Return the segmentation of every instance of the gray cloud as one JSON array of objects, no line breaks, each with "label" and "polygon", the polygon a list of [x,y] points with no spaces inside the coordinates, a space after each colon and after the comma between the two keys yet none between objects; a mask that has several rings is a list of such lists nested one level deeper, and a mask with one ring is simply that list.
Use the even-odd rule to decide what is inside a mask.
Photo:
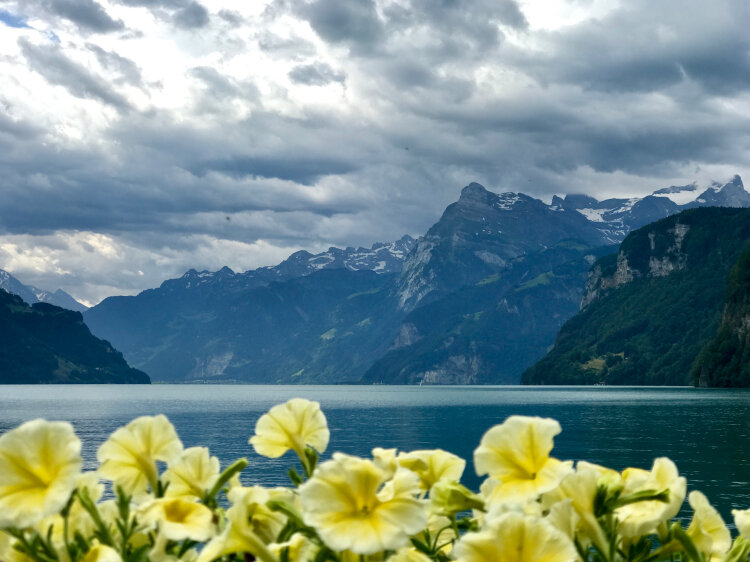
[{"label": "gray cloud", "polygon": [[191,1],[186,5],[178,9],[173,16],[173,22],[179,27],[191,29],[205,27],[209,22],[209,14],[205,7],[195,1]]},{"label": "gray cloud", "polygon": [[210,20],[209,14],[206,8],[201,4],[194,0],[114,0],[126,6],[143,7],[148,8],[158,18],[169,21],[178,27],[186,29],[197,29],[202,28],[208,25]]},{"label": "gray cloud", "polygon": [[301,3],[296,7],[297,12],[307,20],[320,37],[329,42],[345,44],[357,52],[368,52],[377,48],[384,38],[385,30],[383,23],[379,18],[373,0],[319,0],[309,3]]},{"label": "gray cloud", "polygon": [[278,57],[293,61],[298,60],[305,59],[316,54],[316,48],[314,44],[306,40],[299,37],[280,37],[268,32],[263,32],[258,40],[258,44],[262,51],[271,53]]},{"label": "gray cloud", "polygon": [[315,64],[300,65],[295,67],[289,72],[289,76],[292,81],[296,83],[315,86],[322,86],[334,82],[344,83],[346,78],[345,74],[334,70],[330,65],[323,63],[313,63]]},{"label": "gray cloud", "polygon": [[[60,45],[19,42],[26,66],[75,95],[124,111],[85,139],[68,142],[54,134],[55,120],[31,118],[9,90],[0,89],[0,225],[30,256],[45,251],[78,267],[98,253],[96,240],[69,241],[64,233],[92,231],[111,238],[125,262],[103,257],[89,287],[82,269],[65,282],[66,291],[78,284],[86,294],[101,295],[151,286],[190,267],[216,269],[226,264],[238,269],[278,261],[294,249],[363,244],[423,233],[468,182],[476,180],[497,191],[516,190],[539,196],[570,192],[626,196],[695,179],[694,174],[750,174],[750,120],[744,110],[750,91],[745,21],[749,21],[745,0],[724,0],[715,3],[631,0],[606,15],[554,30],[535,29],[513,1],[474,0],[393,2],[285,0],[273,3],[262,15],[213,13],[188,49],[181,33],[172,45],[190,54],[179,62],[189,69],[176,104],[132,109],[121,85],[137,86],[149,100],[164,94],[143,78],[147,65],[124,46],[64,35]],[[121,0],[122,5],[147,7],[169,27],[188,0]],[[322,85],[341,82],[347,87],[313,91],[297,85]],[[71,52],[82,48],[93,66],[83,67]],[[304,19],[303,25],[285,26],[289,19]],[[37,278],[36,285],[55,288]]]},{"label": "gray cloud", "polygon": [[217,14],[222,20],[236,27],[239,26],[245,22],[245,20],[239,12],[233,10],[221,9]]},{"label": "gray cloud", "polygon": [[323,176],[346,174],[356,169],[355,163],[328,157],[287,157],[274,155],[265,157],[241,156],[218,160],[206,161],[198,164],[192,171],[197,174],[204,175],[209,171],[214,171],[234,177],[242,177],[246,176],[268,178],[275,178],[292,181],[305,185],[312,185]]},{"label": "gray cloud", "polygon": [[[750,86],[750,37],[743,31],[750,20],[750,5],[741,0],[729,0],[712,7],[700,2],[680,2],[673,0],[656,3],[633,1],[600,21],[588,22],[570,30],[548,33],[546,54],[521,53],[516,61],[543,83],[562,81],[588,88],[610,92],[646,92],[666,89],[687,81],[695,81],[708,90],[721,94],[744,90]],[[693,11],[693,17],[686,17],[686,11]]]},{"label": "gray cloud", "polygon": [[[28,15],[30,13],[38,17],[56,17],[63,18],[73,23],[85,32],[102,33],[107,33],[124,30],[125,26],[121,20],[112,18],[100,4],[94,0],[25,0],[17,3],[20,12]],[[7,1],[2,3],[10,4],[15,2]]]},{"label": "gray cloud", "polygon": [[113,51],[108,51],[94,44],[89,43],[85,46],[94,53],[101,66],[111,72],[116,76],[115,80],[118,82],[125,82],[135,86],[142,86],[143,82],[140,69],[133,61],[120,55]]},{"label": "gray cloud", "polygon": [[74,96],[82,98],[95,99],[123,111],[129,110],[130,106],[126,99],[114,90],[105,80],[89,71],[68,58],[56,44],[36,45],[22,38],[18,40],[20,48],[30,67],[43,76],[46,80],[52,84],[63,86]]}]

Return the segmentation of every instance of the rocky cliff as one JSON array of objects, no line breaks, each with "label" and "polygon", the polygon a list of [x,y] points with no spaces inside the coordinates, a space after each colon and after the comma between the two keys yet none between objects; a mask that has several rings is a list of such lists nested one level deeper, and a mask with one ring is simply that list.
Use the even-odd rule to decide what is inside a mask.
[{"label": "rocky cliff", "polygon": [[[522,375],[525,384],[624,384],[678,385],[691,383],[691,369],[701,350],[717,332],[721,320],[727,276],[750,242],[750,210],[714,207],[689,210],[634,231],[622,243],[617,254],[597,260],[589,274],[581,312],[566,322],[559,332],[553,347],[547,355]],[[726,322],[741,329],[743,318],[725,311]]]}]

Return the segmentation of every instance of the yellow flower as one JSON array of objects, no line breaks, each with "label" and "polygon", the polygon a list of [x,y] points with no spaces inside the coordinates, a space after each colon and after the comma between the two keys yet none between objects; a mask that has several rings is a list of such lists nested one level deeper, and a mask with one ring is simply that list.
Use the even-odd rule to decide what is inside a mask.
[{"label": "yellow flower", "polygon": [[412,547],[404,547],[388,558],[388,562],[429,562],[432,560],[421,552]]},{"label": "yellow flower", "polygon": [[274,543],[269,545],[269,549],[280,559],[284,550],[286,549],[289,560],[295,562],[310,562],[314,560],[319,547],[304,535],[297,533],[288,541],[283,543]]},{"label": "yellow flower", "polygon": [[550,509],[546,519],[554,526],[561,531],[572,540],[575,538],[579,523],[581,519],[573,506],[571,498],[567,498],[554,504]]},{"label": "yellow flower", "polygon": [[228,525],[220,535],[211,540],[201,552],[197,562],[209,562],[217,558],[230,554],[248,552],[257,558],[266,562],[275,562],[278,558],[274,555],[271,545],[284,525],[286,519],[280,514],[272,511],[265,505],[271,498],[269,491],[257,486],[245,488],[233,488],[230,492],[230,500],[234,503],[227,513]]},{"label": "yellow flower", "polygon": [[200,542],[206,541],[214,534],[213,513],[204,505],[187,500],[181,497],[159,499],[141,507],[139,521],[151,528],[158,527],[160,533],[167,539],[177,541],[188,539]]},{"label": "yellow flower", "polygon": [[427,514],[424,504],[415,497],[419,492],[419,479],[414,473],[402,468],[398,469],[391,480],[386,483],[386,473],[371,461],[334,452],[333,459],[320,465],[313,477],[299,488],[305,523],[316,528],[320,536],[329,547],[337,551],[350,550],[357,554],[371,554],[385,550],[396,550],[407,543],[410,536],[423,529],[427,521]]},{"label": "yellow flower", "polygon": [[281,513],[270,509],[267,504],[272,500],[285,502],[296,508],[295,501],[298,497],[286,488],[279,488],[267,489],[260,486],[232,488],[227,496],[232,503],[229,513],[233,519],[242,520],[246,527],[266,543],[273,543],[286,523],[286,517]]},{"label": "yellow flower", "polygon": [[555,420],[535,417],[511,416],[503,424],[495,426],[486,432],[474,454],[474,462],[478,476],[488,474],[490,478],[498,482],[487,498],[490,503],[497,501],[526,501],[555,488],[566,475],[572,472],[572,463],[560,461],[548,456],[553,447],[553,437],[561,432],[560,424]]},{"label": "yellow flower", "polygon": [[165,493],[165,497],[176,497],[185,496],[197,499],[202,499],[206,492],[214,485],[220,474],[220,464],[216,457],[210,456],[208,448],[202,447],[192,447],[183,451],[181,455],[176,460],[169,464],[168,468],[163,475],[163,481],[170,484]]},{"label": "yellow flower", "polygon": [[386,478],[390,479],[398,468],[397,453],[397,448],[386,449],[378,447],[372,449],[373,463],[387,474]]},{"label": "yellow flower", "polygon": [[280,457],[290,449],[295,451],[300,458],[305,458],[305,448],[309,445],[319,452],[324,452],[328,444],[330,435],[325,417],[321,411],[319,403],[299,398],[294,398],[285,403],[274,406],[257,421],[255,429],[255,434],[249,441],[259,455],[274,458]]},{"label": "yellow flower", "polygon": [[0,528],[17,527],[22,528],[36,524],[44,518],[61,511],[75,488],[81,468],[81,443],[68,422],[54,422],[38,419],[26,423],[0,436]]},{"label": "yellow flower", "polygon": [[[593,468],[579,463],[576,471],[563,479],[558,487],[544,494],[542,498],[542,509],[550,510],[550,514],[557,503],[568,500],[578,519],[576,530],[584,544],[590,541],[597,545],[600,549],[604,549],[607,541],[594,513],[594,501],[603,473],[597,468]],[[559,522],[558,516],[563,514],[557,514],[550,522]],[[560,525],[565,526],[565,522]]]},{"label": "yellow flower", "polygon": [[740,535],[746,539],[750,539],[750,509],[745,510],[732,510],[736,527]]},{"label": "yellow flower", "polygon": [[112,481],[123,488],[126,493],[136,495],[144,493],[149,484],[154,491],[158,483],[158,474],[156,461],[170,462],[181,453],[183,447],[173,426],[164,415],[144,416],[135,419],[127,425],[116,430],[105,443],[99,447],[97,457],[101,465],[99,471],[101,476]]},{"label": "yellow flower", "polygon": [[484,509],[484,503],[480,497],[464,486],[455,481],[441,480],[434,485],[430,492],[431,509],[436,513],[448,515],[472,509]]},{"label": "yellow flower", "polygon": [[598,484],[606,487],[611,490],[622,486],[622,477],[620,473],[612,469],[584,461],[578,461],[576,464],[576,471],[591,471],[597,474],[598,480]]},{"label": "yellow flower", "polygon": [[444,545],[439,550],[448,556],[453,549],[453,542],[459,538],[454,529],[451,521],[448,517],[434,514],[430,514],[427,524],[425,529],[430,533],[432,540],[437,542],[437,545]]},{"label": "yellow flower", "polygon": [[658,491],[669,490],[669,498],[667,502],[655,501],[642,501],[629,504],[619,508],[615,512],[620,524],[619,529],[622,535],[626,537],[638,537],[655,531],[659,524],[672,518],[677,515],[683,503],[686,491],[686,479],[679,476],[677,469],[673,462],[665,457],[655,459],[651,472],[635,468],[629,468],[623,471],[623,496],[648,490]]},{"label": "yellow flower", "polygon": [[[86,537],[91,536],[95,529],[95,525],[91,517],[81,504],[78,496],[71,504],[68,517],[68,528],[69,536],[77,532]],[[61,552],[65,552],[64,532],[65,520],[58,512],[50,516],[46,517],[35,525],[37,531],[43,536],[49,536],[54,547]],[[85,489],[92,501],[98,501],[104,490],[104,486],[100,483],[96,472],[91,471],[79,474],[76,488],[80,491]]]},{"label": "yellow flower", "polygon": [[731,547],[731,535],[719,513],[708,501],[705,495],[698,491],[692,491],[688,497],[689,504],[694,511],[693,518],[686,532],[698,549],[704,553],[708,560],[719,560]]},{"label": "yellow flower", "polygon": [[567,536],[545,520],[515,512],[509,512],[492,521],[483,531],[466,533],[456,544],[454,551],[456,559],[462,562],[571,562],[578,559],[577,552],[573,543]]},{"label": "yellow flower", "polygon": [[429,490],[436,483],[442,480],[459,481],[465,468],[466,461],[451,453],[440,449],[433,450],[419,450],[399,454],[397,458],[398,464],[414,472],[419,476],[422,489]]},{"label": "yellow flower", "polygon": [[101,544],[97,544],[90,549],[83,558],[81,562],[121,562],[121,556],[116,550],[109,546]]}]

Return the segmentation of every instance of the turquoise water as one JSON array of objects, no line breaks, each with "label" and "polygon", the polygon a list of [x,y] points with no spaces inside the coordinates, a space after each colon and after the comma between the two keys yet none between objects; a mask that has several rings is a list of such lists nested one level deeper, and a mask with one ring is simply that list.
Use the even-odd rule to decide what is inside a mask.
[{"label": "turquoise water", "polygon": [[[272,405],[299,396],[319,401],[332,429],[330,449],[366,456],[373,446],[394,447],[404,450],[441,447],[469,459],[486,429],[513,414],[553,417],[560,421],[563,431],[556,439],[553,455],[561,459],[582,459],[620,469],[630,466],[649,468],[655,456],[672,457],[691,488],[703,490],[729,523],[731,508],[750,508],[750,391],[738,390],[714,390],[683,388],[537,387],[280,386],[223,386],[202,385],[92,386],[0,386],[0,431],[4,432],[24,421],[39,417],[70,420],[83,441],[86,468],[95,468],[96,448],[119,426],[139,415],[165,413],[175,425],[185,446],[206,445],[225,464],[243,455],[251,461],[242,478],[247,483],[286,484],[285,471],[292,458],[275,461],[258,457],[247,443],[257,419]],[[480,483],[469,463],[463,481],[474,489]]]}]

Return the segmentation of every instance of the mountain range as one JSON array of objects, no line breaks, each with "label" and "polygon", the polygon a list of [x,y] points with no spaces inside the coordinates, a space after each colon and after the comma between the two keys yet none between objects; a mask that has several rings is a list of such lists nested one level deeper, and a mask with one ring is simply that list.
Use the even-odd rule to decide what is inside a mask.
[{"label": "mountain range", "polygon": [[336,382],[405,383],[518,383],[522,372],[545,354],[563,323],[578,311],[589,268],[599,258],[613,251],[633,229],[688,209],[710,206],[750,207],[750,197],[738,175],[728,182],[699,189],[695,184],[663,188],[644,198],[598,200],[581,194],[554,198],[549,204],[521,193],[493,193],[476,183],[469,184],[424,236],[366,248],[332,249],[317,255],[299,251],[280,264],[236,274],[227,267],[215,272],[193,270],[133,297],[109,297],[83,314],[93,333],[112,342],[134,366],[149,373],[157,381],[232,381],[276,383],[332,383]]},{"label": "mountain range", "polygon": [[8,272],[4,270],[0,269],[0,288],[8,292],[16,295],[20,297],[28,304],[34,304],[39,302],[43,302],[78,312],[82,312],[88,308],[60,288],[53,292],[40,289],[33,286],[24,284]]}]

